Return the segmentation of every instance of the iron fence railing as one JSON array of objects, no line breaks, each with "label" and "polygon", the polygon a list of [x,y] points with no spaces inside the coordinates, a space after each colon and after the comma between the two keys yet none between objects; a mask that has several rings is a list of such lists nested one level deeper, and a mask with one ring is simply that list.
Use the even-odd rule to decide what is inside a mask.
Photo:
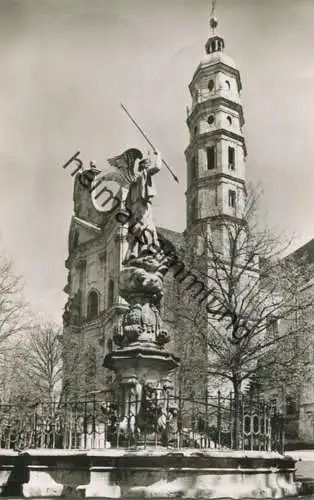
[{"label": "iron fence railing", "polygon": [[[133,447],[137,445],[160,445],[179,448],[187,447],[223,449],[234,447],[234,438],[235,414],[233,397],[222,397],[219,392],[216,396],[202,400],[170,396],[166,398],[151,398],[145,401],[130,400],[123,403],[115,399],[97,400],[96,397],[79,401],[39,402],[34,405],[4,404],[0,405],[0,444],[2,448],[13,448],[17,449],[34,448],[99,449],[111,447]],[[248,400],[242,397],[240,403],[238,424],[240,449],[261,450],[269,451],[274,450],[283,451],[283,419],[276,411],[264,402]]]}]

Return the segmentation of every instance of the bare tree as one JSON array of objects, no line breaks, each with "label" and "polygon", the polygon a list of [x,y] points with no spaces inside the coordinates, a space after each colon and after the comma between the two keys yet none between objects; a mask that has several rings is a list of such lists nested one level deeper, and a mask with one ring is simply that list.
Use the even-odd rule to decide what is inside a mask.
[{"label": "bare tree", "polygon": [[[13,351],[14,355],[11,360],[13,376],[11,378],[11,401],[17,401],[25,397],[30,405],[36,402],[58,403],[63,401],[65,397],[72,399],[80,396],[86,392],[87,386],[87,379],[92,376],[93,364],[91,349],[90,345],[85,346],[80,335],[68,335],[65,339],[62,333],[62,328],[56,323],[45,321],[36,321],[29,330],[22,345],[17,345]],[[76,392],[79,387],[80,393]]]},{"label": "bare tree", "polygon": [[14,376],[16,371],[15,367],[18,357],[15,356],[19,344],[24,338],[29,327],[29,310],[23,296],[23,285],[21,277],[15,274],[13,268],[13,263],[2,254],[0,256],[0,374],[1,396],[2,402],[6,401],[10,395]]},{"label": "bare tree", "polygon": [[8,348],[8,344],[7,341],[13,336],[24,331],[27,326],[26,314],[27,308],[26,304],[22,296],[22,284],[21,277],[14,275],[12,261],[8,260],[4,256],[0,256],[0,348]]},{"label": "bare tree", "polygon": [[[309,293],[304,296],[302,301],[298,300],[298,293],[307,286],[312,275],[312,268],[302,259],[283,258],[283,254],[289,249],[289,244],[285,244],[268,229],[259,227],[257,213],[257,196],[253,191],[247,198],[246,203],[241,211],[226,218],[218,218],[206,225],[200,224],[194,229],[198,239],[202,239],[202,255],[195,255],[195,245],[189,242],[188,249],[193,248],[193,252],[187,251],[186,261],[196,272],[187,271],[187,266],[173,268],[175,277],[179,283],[180,295],[188,297],[189,308],[182,300],[177,308],[179,321],[183,319],[184,331],[190,323],[188,335],[197,336],[208,355],[207,372],[214,380],[227,381],[231,384],[234,395],[234,411],[233,446],[238,449],[240,442],[240,400],[243,383],[251,378],[258,369],[264,373],[271,373],[273,367],[281,365],[283,369],[292,363],[296,353],[295,341],[310,321],[306,313],[313,305],[314,294]],[[295,321],[296,315],[304,320]],[[278,362],[278,354],[282,354]]]},{"label": "bare tree", "polygon": [[62,345],[60,342],[61,329],[55,324],[50,322],[42,323],[39,322],[32,325],[24,339],[23,344],[16,345],[12,353],[10,364],[12,368],[11,384],[10,391],[10,402],[19,402],[22,398],[24,402],[29,404],[39,401],[52,401],[59,396],[62,388]]}]

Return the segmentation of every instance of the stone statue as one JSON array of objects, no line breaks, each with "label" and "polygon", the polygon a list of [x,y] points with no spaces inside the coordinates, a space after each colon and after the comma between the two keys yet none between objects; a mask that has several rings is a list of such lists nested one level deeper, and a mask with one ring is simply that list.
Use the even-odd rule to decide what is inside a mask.
[{"label": "stone statue", "polygon": [[107,174],[106,177],[109,181],[113,179],[117,181],[127,189],[127,194],[124,205],[125,213],[119,214],[128,225],[128,247],[124,262],[126,263],[132,260],[147,254],[154,254],[160,250],[157,233],[152,214],[152,200],[156,194],[153,180],[153,176],[160,171],[162,163],[161,155],[155,151],[153,155],[149,155],[145,158],[140,150],[132,148],[127,150],[119,156],[108,159],[108,163],[116,169],[112,174]]},{"label": "stone statue", "polygon": [[133,174],[132,181],[129,186],[128,193],[126,199],[125,206],[130,216],[128,230],[128,248],[125,263],[146,253],[156,253],[160,248],[157,235],[156,227],[153,220],[152,211],[152,200],[156,193],[152,177],[159,172],[162,164],[160,154],[155,151],[153,159],[150,157],[140,160],[136,169],[136,163],[133,167]]},{"label": "stone statue", "polygon": [[114,336],[114,340],[117,345],[124,346],[137,342],[152,342],[161,347],[169,341],[169,335],[163,327],[160,315],[160,302],[163,295],[163,278],[168,269],[169,258],[160,247],[152,212],[152,200],[156,194],[152,177],[160,171],[162,162],[160,153],[156,152],[144,159],[139,149],[131,148],[118,156],[108,159],[108,163],[116,169],[114,178],[128,189],[120,215],[124,216],[123,223],[127,225],[127,249],[120,276],[119,293],[129,304],[129,309],[124,315],[122,327]]}]

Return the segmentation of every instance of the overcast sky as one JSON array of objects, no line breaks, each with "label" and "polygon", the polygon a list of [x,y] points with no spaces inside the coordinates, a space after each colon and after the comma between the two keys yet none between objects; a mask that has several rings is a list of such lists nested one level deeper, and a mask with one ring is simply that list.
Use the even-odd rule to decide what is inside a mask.
[{"label": "overcast sky", "polygon": [[[147,148],[119,107],[120,100],[126,105],[145,128],[181,180],[179,186],[173,182],[167,171],[160,172],[156,181],[159,194],[155,204],[156,224],[183,231],[185,224],[185,169],[184,150],[188,142],[185,111],[190,99],[187,86],[204,52],[204,45],[209,33],[209,0],[0,0],[0,115],[1,125],[0,150],[3,179],[0,186],[0,217],[1,245],[14,260],[17,271],[23,275],[26,283],[26,296],[36,312],[46,313],[60,319],[65,297],[62,291],[66,278],[64,261],[67,256],[67,239],[72,209],[72,178],[61,167],[78,149],[84,161],[94,160],[97,164],[129,147]],[[279,228],[296,233],[300,244],[314,237],[314,67],[313,58],[314,36],[314,0],[217,0],[218,32],[225,37],[226,53],[234,58],[242,75],[244,112],[246,120],[245,133],[248,151],[247,178],[264,184],[263,207],[272,223]]]}]

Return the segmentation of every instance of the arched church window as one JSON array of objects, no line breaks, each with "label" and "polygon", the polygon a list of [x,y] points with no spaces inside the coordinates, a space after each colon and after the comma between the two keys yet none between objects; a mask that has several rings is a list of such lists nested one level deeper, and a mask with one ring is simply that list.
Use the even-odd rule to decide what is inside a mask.
[{"label": "arched church window", "polygon": [[73,241],[73,249],[77,249],[76,248],[78,244],[79,238],[79,234],[77,230],[74,232]]},{"label": "arched church window", "polygon": [[113,344],[112,339],[109,339],[107,342],[107,352],[110,353],[112,352],[113,348]]},{"label": "arched church window", "polygon": [[208,118],[208,120],[207,120],[209,125],[212,125],[215,121],[215,117],[214,115],[210,115]]},{"label": "arched church window", "polygon": [[227,120],[230,126],[231,124],[232,126],[232,120],[231,116],[227,116]]},{"label": "arched church window", "polygon": [[111,278],[109,279],[108,292],[108,305],[111,306],[113,304],[114,300],[114,282],[113,278]]},{"label": "arched church window", "polygon": [[87,315],[90,319],[95,317],[98,316],[99,308],[99,297],[98,293],[94,290],[93,290],[89,293],[88,297],[87,308]]},{"label": "arched church window", "polygon": [[230,90],[231,87],[230,82],[231,81],[227,80],[225,81],[227,89]]},{"label": "arched church window", "polygon": [[214,80],[212,79],[210,80],[209,80],[208,84],[208,88],[210,92],[214,89]]}]

